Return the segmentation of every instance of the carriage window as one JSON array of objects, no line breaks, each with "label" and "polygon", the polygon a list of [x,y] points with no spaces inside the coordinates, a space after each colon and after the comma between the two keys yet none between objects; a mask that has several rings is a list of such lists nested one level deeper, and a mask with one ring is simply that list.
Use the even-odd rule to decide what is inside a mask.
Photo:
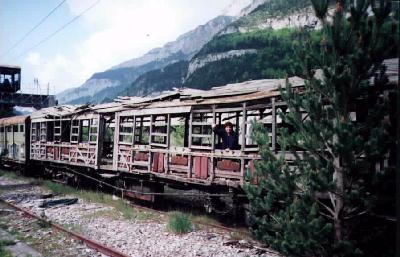
[{"label": "carriage window", "polygon": [[81,131],[80,138],[80,142],[88,142],[89,140],[89,128],[90,128],[89,124],[89,120],[81,120],[80,125],[81,123]]},{"label": "carriage window", "polygon": [[0,127],[0,132],[3,133],[4,131],[4,127]]},{"label": "carriage window", "polygon": [[19,127],[20,132],[24,132],[24,126],[22,123]]},{"label": "carriage window", "polygon": [[152,115],[151,118],[152,119],[151,124],[151,144],[154,145],[163,146],[167,147],[167,141],[168,119],[168,115]]},{"label": "carriage window", "polygon": [[192,124],[191,147],[196,148],[198,148],[211,149],[212,145],[212,131],[213,117],[212,113],[204,112],[200,112],[202,113],[193,113],[192,116]]},{"label": "carriage window", "polygon": [[98,119],[91,119],[90,122],[90,129],[89,138],[90,142],[97,142],[98,125]]},{"label": "carriage window", "polygon": [[40,122],[40,129],[39,134],[41,143],[42,142],[46,142],[47,138],[47,129],[46,131],[47,125],[46,127],[46,122]]},{"label": "carriage window", "polygon": [[120,118],[119,137],[119,142],[121,143],[132,144],[133,142],[133,132],[134,118],[132,117],[122,117]]},{"label": "carriage window", "polygon": [[80,136],[80,120],[72,120],[71,129],[71,142],[76,143],[78,143]]},{"label": "carriage window", "polygon": [[61,129],[60,127],[61,133],[61,142],[70,142],[71,126],[71,121],[67,120],[63,120],[65,121],[61,121]]},{"label": "carriage window", "polygon": [[12,127],[11,126],[7,126],[6,128],[7,132],[11,132],[12,131]]},{"label": "carriage window", "polygon": [[48,123],[47,121],[47,141],[49,142],[53,142],[54,140],[54,123],[53,121],[49,121]]},{"label": "carriage window", "polygon": [[187,139],[186,141],[187,135],[187,128],[186,124],[188,120],[186,117],[173,117],[171,118],[170,139],[170,145],[172,146],[183,147],[187,146]]},{"label": "carriage window", "polygon": [[38,141],[39,129],[40,123],[36,122],[37,123],[32,123],[31,132],[32,132],[31,135],[31,141],[34,142]]},{"label": "carriage window", "polygon": [[150,117],[148,116],[136,116],[135,121],[134,141],[134,144],[147,145],[149,144],[150,128]]},{"label": "carriage window", "polygon": [[13,132],[19,132],[18,127],[18,125],[13,125]]}]

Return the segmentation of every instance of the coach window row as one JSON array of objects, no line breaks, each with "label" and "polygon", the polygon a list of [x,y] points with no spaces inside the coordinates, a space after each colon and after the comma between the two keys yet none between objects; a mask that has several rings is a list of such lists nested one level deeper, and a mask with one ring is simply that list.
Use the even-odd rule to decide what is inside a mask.
[{"label": "coach window row", "polygon": [[277,128],[285,126],[279,116],[279,112],[287,112],[283,106],[276,108],[274,104],[253,106],[246,108],[245,104],[238,106],[227,108],[200,108],[192,110],[188,113],[155,114],[143,115],[119,116],[118,125],[118,144],[123,145],[131,145],[135,146],[146,145],[163,148],[174,147],[188,147],[195,150],[203,150],[207,151],[227,148],[221,130],[224,130],[224,124],[230,124],[233,130],[236,134],[237,141],[233,150],[240,150],[246,152],[253,152],[258,150],[256,143],[251,139],[252,129],[252,122],[255,120],[262,123],[267,131],[270,138],[270,148],[278,151],[280,147],[276,141],[277,132]]},{"label": "coach window row", "polygon": [[24,124],[21,124],[17,125],[13,125],[7,126],[3,127],[5,126],[0,127],[0,133],[9,132],[16,132],[23,133],[24,131]]},{"label": "coach window row", "polygon": [[39,122],[32,122],[31,129],[31,141],[34,142],[40,141],[41,142],[51,142],[74,143],[97,143],[98,123],[98,119],[75,119],[69,120],[55,119],[55,120]]}]

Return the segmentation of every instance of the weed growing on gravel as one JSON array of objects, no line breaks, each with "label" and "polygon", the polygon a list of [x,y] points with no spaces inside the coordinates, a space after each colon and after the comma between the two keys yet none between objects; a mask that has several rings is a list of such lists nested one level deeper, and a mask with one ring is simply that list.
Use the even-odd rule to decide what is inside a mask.
[{"label": "weed growing on gravel", "polygon": [[0,256],[3,257],[12,257],[12,256],[11,252],[10,252],[3,247],[16,244],[16,242],[12,240],[0,240]]},{"label": "weed growing on gravel", "polygon": [[113,203],[114,208],[115,208],[122,213],[123,217],[127,219],[131,219],[135,218],[135,213],[132,207],[126,203],[122,200],[121,200],[114,201],[114,205]]},{"label": "weed growing on gravel", "polygon": [[153,219],[155,215],[153,214],[155,213],[144,211],[137,211],[135,215],[135,218],[138,220],[146,220]]},{"label": "weed growing on gravel", "polygon": [[4,176],[5,178],[12,179],[20,179],[22,178],[15,173],[13,172],[4,171],[2,170],[0,174],[0,176]]},{"label": "weed growing on gravel", "polygon": [[0,246],[4,246],[15,245],[16,243],[16,242],[12,240],[8,240],[0,239]]},{"label": "weed growing on gravel", "polygon": [[7,230],[8,229],[8,225],[5,223],[1,221],[0,222],[0,229]]},{"label": "weed growing on gravel", "polygon": [[0,247],[0,256],[3,257],[12,257],[12,256],[11,252],[3,248],[5,247],[1,246]]},{"label": "weed growing on gravel", "polygon": [[193,230],[193,225],[188,215],[180,212],[173,212],[169,215],[169,219],[167,228],[174,233],[179,234],[187,233]]}]

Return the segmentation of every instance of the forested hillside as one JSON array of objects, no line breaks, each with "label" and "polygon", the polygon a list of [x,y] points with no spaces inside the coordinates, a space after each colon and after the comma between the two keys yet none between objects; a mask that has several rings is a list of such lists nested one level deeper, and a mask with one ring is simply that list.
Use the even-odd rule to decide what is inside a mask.
[{"label": "forested hillside", "polygon": [[234,49],[257,49],[257,53],[252,53],[232,58],[225,58],[218,61],[211,62],[193,72],[185,81],[184,86],[206,89],[216,85],[220,85],[229,83],[240,82],[252,79],[271,78],[281,78],[286,75],[291,76],[297,74],[294,60],[293,62],[294,52],[294,44],[301,38],[301,33],[294,29],[286,28],[288,29],[274,30],[270,29],[266,30],[261,30],[245,33],[237,33],[222,35],[214,39],[204,46],[200,52],[194,58],[201,58],[210,54],[228,51]]},{"label": "forested hillside", "polygon": [[188,61],[180,61],[169,65],[162,69],[154,70],[146,73],[140,76],[129,86],[123,89],[123,91],[119,92],[118,95],[126,95],[131,96],[136,95],[140,95],[140,96],[152,94],[166,90],[169,90],[174,87],[178,87],[182,86],[182,80],[186,73],[188,66]]}]

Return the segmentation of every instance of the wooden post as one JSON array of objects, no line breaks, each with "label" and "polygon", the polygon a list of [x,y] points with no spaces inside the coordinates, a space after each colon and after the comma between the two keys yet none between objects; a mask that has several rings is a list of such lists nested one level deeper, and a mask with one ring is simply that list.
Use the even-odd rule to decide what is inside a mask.
[{"label": "wooden post", "polygon": [[242,121],[240,129],[242,133],[241,136],[242,142],[241,147],[241,151],[243,151],[245,150],[246,140],[246,133],[247,115],[246,106],[246,102],[245,102],[241,105],[243,105],[243,112]]},{"label": "wooden post", "polygon": [[[104,118],[99,114],[97,116],[98,121],[97,124],[96,144],[96,154],[95,167],[96,165],[98,169],[101,164],[101,160],[103,149],[103,140],[105,136],[104,132],[103,131]],[[89,143],[90,145],[91,135],[91,123],[89,119]]]},{"label": "wooden post", "polygon": [[271,113],[272,121],[272,135],[271,146],[271,150],[276,153],[276,113],[275,98],[273,98],[271,99],[272,107],[272,115]]},{"label": "wooden post", "polygon": [[[210,160],[210,180],[213,181],[215,176],[214,155],[209,158]],[[212,129],[211,140],[212,144],[212,148],[211,150],[214,154],[215,148],[215,134],[214,129]],[[212,124],[215,125],[216,125],[216,120],[215,105],[213,105],[212,108]]]},{"label": "wooden post", "polygon": [[189,148],[191,148],[192,144],[192,127],[193,117],[193,113],[192,111],[190,112],[189,125]]},{"label": "wooden post", "polygon": [[150,115],[150,127],[149,136],[149,140],[148,144],[150,145],[152,142],[153,126],[153,115]]},{"label": "wooden post", "polygon": [[242,156],[240,159],[241,164],[240,169],[241,174],[240,179],[240,183],[242,186],[244,182],[245,170],[245,160]]},{"label": "wooden post", "polygon": [[114,141],[113,158],[113,170],[116,171],[118,170],[118,159],[119,141],[119,130],[120,118],[118,113],[115,113],[115,122],[114,137]]},{"label": "wooden post", "polygon": [[167,134],[166,143],[168,151],[169,152],[165,153],[164,160],[164,172],[167,174],[169,171],[169,166],[170,148],[170,134],[171,120],[171,116],[169,113],[167,116],[166,126],[167,124]]},{"label": "wooden post", "polygon": [[[133,128],[132,135],[133,135],[132,138],[132,146],[136,145],[135,144],[135,138],[136,122],[136,116],[133,116],[133,123],[132,130]],[[133,158],[133,155],[132,156]]]}]

